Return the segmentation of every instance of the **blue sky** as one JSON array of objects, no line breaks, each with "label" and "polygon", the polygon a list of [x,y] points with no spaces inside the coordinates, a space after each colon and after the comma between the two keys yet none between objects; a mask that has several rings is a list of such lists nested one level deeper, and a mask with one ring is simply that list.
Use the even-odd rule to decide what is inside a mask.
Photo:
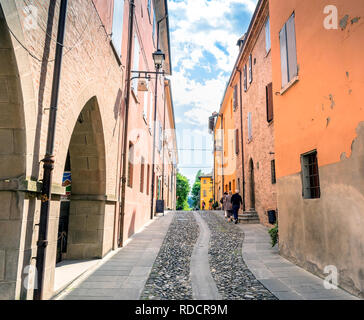
[{"label": "blue sky", "polygon": [[213,157],[212,152],[213,148],[212,137],[208,132],[208,118],[214,111],[218,111],[226,85],[238,54],[237,40],[246,32],[256,5],[257,0],[169,0],[169,13],[173,74],[171,78],[175,111],[179,152],[179,171],[193,183],[197,171],[201,169],[206,173],[212,172]]}]

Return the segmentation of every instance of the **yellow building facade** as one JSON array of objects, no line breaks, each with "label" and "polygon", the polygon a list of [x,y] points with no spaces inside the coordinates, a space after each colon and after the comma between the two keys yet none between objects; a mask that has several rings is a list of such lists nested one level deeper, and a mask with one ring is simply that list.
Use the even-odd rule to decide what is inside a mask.
[{"label": "yellow building facade", "polygon": [[213,200],[213,182],[212,175],[206,175],[204,176],[200,176],[201,189],[200,190],[200,207],[202,210],[202,206],[203,200],[205,203],[205,209],[212,209],[212,206],[213,202],[209,200]]}]

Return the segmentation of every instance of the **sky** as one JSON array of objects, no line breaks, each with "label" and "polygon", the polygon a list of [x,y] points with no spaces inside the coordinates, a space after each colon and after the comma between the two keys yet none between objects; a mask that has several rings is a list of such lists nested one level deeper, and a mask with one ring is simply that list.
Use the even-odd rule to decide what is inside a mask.
[{"label": "sky", "polygon": [[225,89],[238,54],[237,40],[247,31],[253,12],[256,6],[257,0],[168,0],[173,75],[171,76],[173,100],[175,112],[179,160],[178,171],[190,180],[191,187],[199,168],[205,173],[211,173],[213,166],[213,138],[208,131],[208,117],[215,111],[219,111]]}]

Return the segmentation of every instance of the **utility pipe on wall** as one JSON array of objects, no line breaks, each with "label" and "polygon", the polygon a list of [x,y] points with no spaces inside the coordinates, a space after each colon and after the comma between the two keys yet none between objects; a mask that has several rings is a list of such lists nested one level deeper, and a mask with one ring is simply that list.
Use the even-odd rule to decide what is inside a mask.
[{"label": "utility pipe on wall", "polygon": [[55,58],[52,87],[49,119],[47,136],[46,153],[45,157],[42,161],[43,163],[43,180],[41,194],[41,207],[37,248],[36,266],[37,272],[37,287],[34,291],[33,300],[41,300],[43,297],[43,288],[45,264],[48,242],[47,238],[48,230],[51,193],[52,179],[55,159],[54,152],[54,144],[56,128],[56,122],[57,116],[60,81],[64,42],[66,20],[67,16],[67,10],[68,0],[61,0],[58,26],[57,39]]}]

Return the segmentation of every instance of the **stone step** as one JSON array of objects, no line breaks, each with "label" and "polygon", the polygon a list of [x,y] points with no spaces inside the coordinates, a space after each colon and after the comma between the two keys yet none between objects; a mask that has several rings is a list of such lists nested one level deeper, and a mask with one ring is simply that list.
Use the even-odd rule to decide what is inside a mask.
[{"label": "stone step", "polygon": [[257,212],[253,210],[250,210],[243,213],[244,214],[239,214],[238,219],[244,224],[259,224],[260,222],[259,216],[258,216]]}]

